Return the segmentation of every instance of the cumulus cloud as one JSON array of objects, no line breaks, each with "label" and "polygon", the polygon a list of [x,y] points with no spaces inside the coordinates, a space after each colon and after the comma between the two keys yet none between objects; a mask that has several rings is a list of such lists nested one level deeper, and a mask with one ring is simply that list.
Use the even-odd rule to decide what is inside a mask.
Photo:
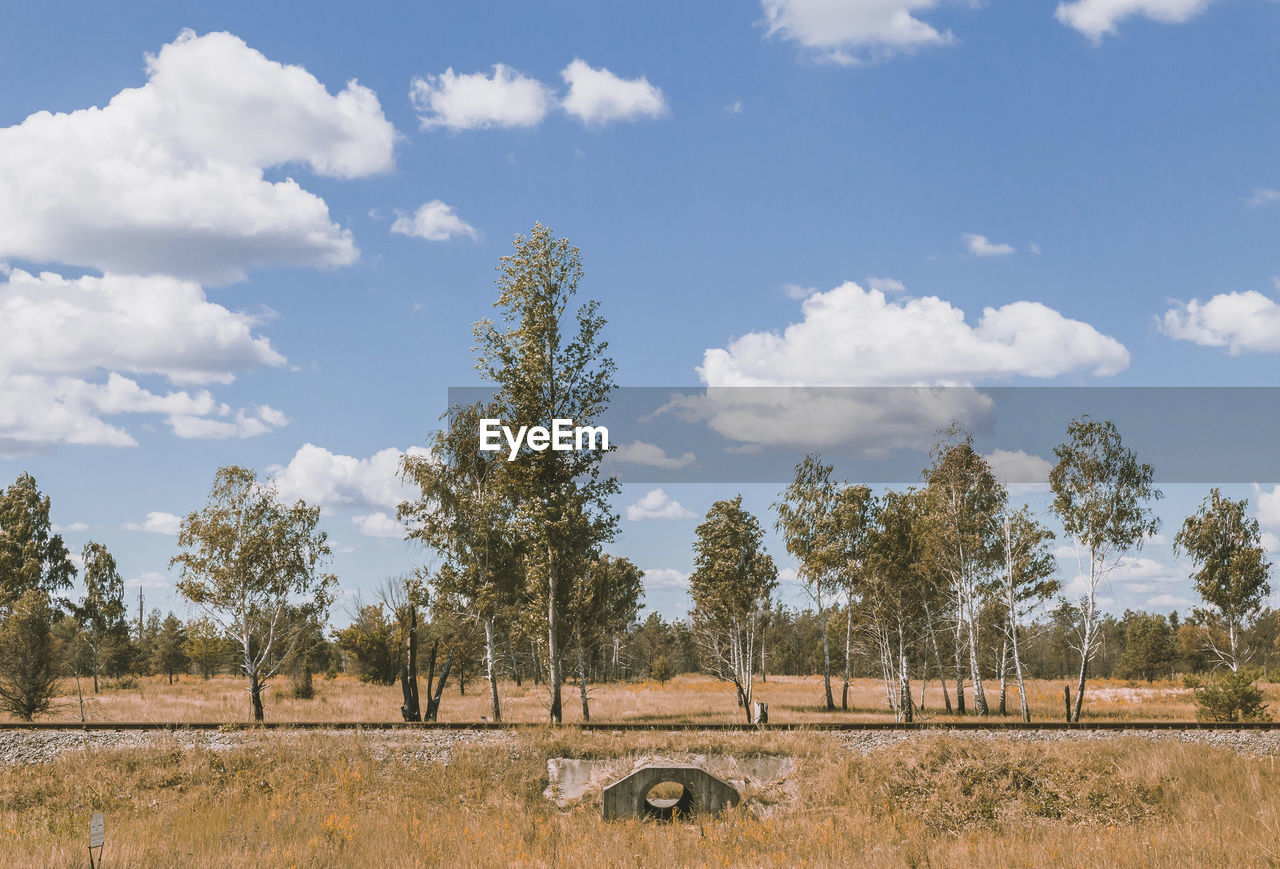
[{"label": "cumulus cloud", "polygon": [[867,277],[867,285],[869,289],[881,292],[886,294],[906,292],[906,285],[901,281],[893,278]]},{"label": "cumulus cloud", "polygon": [[647,590],[660,590],[683,591],[688,589],[689,574],[675,569],[667,568],[659,569],[644,569],[643,574],[643,582]]},{"label": "cumulus cloud", "polygon": [[284,415],[267,406],[237,411],[218,401],[208,392],[172,391],[162,394],[143,388],[136,381],[112,372],[103,384],[65,376],[58,378],[30,375],[0,375],[0,456],[20,456],[58,443],[117,447],[136,446],[134,438],[123,428],[103,418],[126,414],[155,414],[165,416],[165,422],[179,437],[251,437],[289,423]]},{"label": "cumulus cloud", "polygon": [[14,269],[0,285],[0,322],[6,323],[6,340],[0,344],[0,374],[24,373],[60,375],[85,374],[99,369],[164,376],[176,383],[229,383],[237,373],[264,366],[280,366],[286,362],[265,337],[253,333],[263,318],[234,312],[209,301],[198,283],[160,276],[146,277],[111,275],[70,279],[48,272],[36,276]]},{"label": "cumulus cloud", "polygon": [[1128,366],[1129,353],[1119,341],[1038,302],[1018,301],[996,308],[985,308],[976,326],[967,324],[963,311],[934,296],[890,302],[884,293],[847,282],[832,290],[812,295],[802,302],[803,321],[788,326],[783,332],[752,332],[731,341],[727,348],[706,349],[699,372],[707,386],[805,386],[955,384],[1013,376],[1048,378],[1079,371],[1107,377]]},{"label": "cumulus cloud", "polygon": [[659,446],[642,441],[636,441],[620,446],[610,454],[611,460],[624,463],[666,469],[680,469],[693,464],[696,460],[695,453],[686,452],[679,456],[670,456]]},{"label": "cumulus cloud", "polygon": [[411,215],[399,213],[391,228],[392,233],[425,239],[431,241],[447,241],[456,237],[466,236],[474,240],[478,238],[479,234],[475,227],[458,217],[453,207],[437,199],[423,204]]},{"label": "cumulus cloud", "polygon": [[375,513],[353,516],[351,521],[362,534],[372,537],[391,539],[403,539],[405,535],[405,529],[396,519],[384,512],[375,512]]},{"label": "cumulus cloud", "polygon": [[1005,484],[1030,484],[1035,485],[1046,484],[1053,466],[1050,462],[1039,456],[1020,450],[1013,451],[996,449],[984,456],[994,475]]},{"label": "cumulus cloud", "polygon": [[266,181],[263,170],[304,165],[319,175],[344,179],[390,170],[396,134],[372,91],[352,80],[335,96],[304,68],[271,61],[230,33],[184,33],[146,60],[147,83],[118,93],[107,105],[64,113],[37,112],[16,126],[0,129],[0,256],[63,263],[128,274],[167,274],[214,282],[236,281],[251,267],[271,263],[337,267],[355,261],[358,252],[349,232],[331,221],[326,203],[291,179]]},{"label": "cumulus cloud", "polygon": [[1162,23],[1183,23],[1207,9],[1214,0],[1073,0],[1058,4],[1055,15],[1059,22],[1080,32],[1095,44],[1099,44],[1105,36],[1117,34],[1117,23],[1126,18],[1140,16]]},{"label": "cumulus cloud", "polygon": [[769,35],[794,41],[819,59],[845,65],[857,64],[883,57],[947,43],[952,39],[950,32],[938,30],[917,16],[939,6],[938,0],[855,0],[849,3],[838,0],[761,0]]},{"label": "cumulus cloud", "polygon": [[662,91],[649,83],[646,78],[622,79],[604,67],[596,69],[580,59],[575,59],[560,73],[569,89],[561,104],[566,112],[589,126],[600,126],[611,122],[662,117],[668,110]]},{"label": "cumulus cloud", "polygon": [[170,587],[171,583],[167,575],[154,571],[148,571],[137,576],[125,579],[123,584],[125,588],[161,589]]},{"label": "cumulus cloud", "polygon": [[442,74],[416,78],[411,83],[410,98],[420,114],[420,124],[423,129],[444,127],[453,131],[495,127],[533,127],[542,121],[552,100],[550,89],[536,79],[525,76],[503,64],[495,64],[491,73],[456,74],[451,67]]},{"label": "cumulus cloud", "polygon": [[1186,303],[1178,302],[1157,321],[1158,329],[1174,339],[1191,341],[1202,346],[1225,347],[1232,356],[1248,352],[1280,352],[1280,304],[1256,290],[1215,295],[1203,304],[1197,298]]},{"label": "cumulus cloud", "polygon": [[1268,491],[1255,487],[1255,515],[1262,526],[1280,529],[1280,484]]},{"label": "cumulus cloud", "polygon": [[343,504],[356,507],[394,509],[401,502],[413,496],[414,490],[399,478],[400,461],[403,455],[427,456],[429,451],[421,447],[410,447],[407,451],[391,448],[380,450],[368,458],[359,458],[335,453],[310,443],[300,447],[287,465],[268,467],[268,472],[273,475],[279,494],[288,501],[300,499],[332,509]]},{"label": "cumulus cloud", "polygon": [[1014,248],[1006,243],[993,243],[985,236],[978,234],[964,233],[962,237],[969,253],[974,256],[983,257],[1006,256],[1014,253]]},{"label": "cumulus cloud", "polygon": [[178,535],[182,518],[170,512],[148,512],[146,519],[142,522],[127,522],[121,526],[123,530],[138,531],[166,535]]},{"label": "cumulus cloud", "polygon": [[630,521],[660,520],[658,519],[674,520],[691,519],[696,518],[696,514],[681,505],[661,489],[654,489],[644,495],[636,503],[626,507],[625,516]]}]

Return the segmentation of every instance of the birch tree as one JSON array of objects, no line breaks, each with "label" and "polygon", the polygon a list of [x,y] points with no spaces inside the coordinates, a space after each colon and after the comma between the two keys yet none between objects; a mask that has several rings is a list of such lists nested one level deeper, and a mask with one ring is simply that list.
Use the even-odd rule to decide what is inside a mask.
[{"label": "birch tree", "polygon": [[128,629],[125,615],[124,586],[114,558],[104,545],[90,540],[82,550],[83,578],[85,593],[79,604],[73,606],[74,616],[84,630],[84,640],[90,652],[89,667],[92,672],[94,694],[98,693],[103,654],[109,642],[126,642]]},{"label": "birch tree", "polygon": [[776,566],[763,547],[763,531],[757,518],[742,507],[740,495],[733,499],[716,501],[697,528],[694,546],[695,568],[690,577],[690,593],[693,600],[693,622],[702,635],[710,669],[724,674],[734,684],[738,705],[744,708],[749,723],[752,715],[754,661],[761,628],[761,612],[771,597],[777,582]]},{"label": "birch tree", "polygon": [[590,721],[590,713],[587,688],[590,662],[606,637],[622,632],[635,622],[643,592],[643,572],[628,559],[603,554],[593,560],[587,571],[574,584],[567,613],[572,622],[576,659],[576,671],[580,694],[582,721]]},{"label": "birch tree", "polygon": [[963,681],[960,670],[960,641],[967,641],[970,678],[973,682],[975,713],[986,716],[988,709],[981,675],[978,640],[984,597],[991,573],[998,562],[996,518],[1008,498],[1005,489],[996,479],[987,463],[974,449],[971,435],[952,425],[932,449],[933,463],[926,472],[932,548],[938,567],[949,581],[955,608],[956,635],[957,693],[963,694]]},{"label": "birch tree", "polygon": [[35,480],[30,474],[22,473],[7,489],[0,493],[0,611],[10,610],[27,591],[35,589],[52,602],[56,593],[70,587],[76,571],[61,535],[55,532],[50,517],[51,499],[39,491]]},{"label": "birch tree", "polygon": [[1153,468],[1139,460],[1135,452],[1124,445],[1119,432],[1113,422],[1093,419],[1086,414],[1068,424],[1068,439],[1054,448],[1058,461],[1050,473],[1050,484],[1054,495],[1052,507],[1075,546],[1077,558],[1077,577],[1084,590],[1078,604],[1081,620],[1078,652],[1081,660],[1072,720],[1080,721],[1090,659],[1095,651],[1100,614],[1096,594],[1125,555],[1140,549],[1144,540],[1158,531],[1159,521],[1146,504],[1161,497],[1160,491],[1152,486]]},{"label": "birch tree", "polygon": [[849,688],[852,676],[853,640],[853,615],[855,599],[864,580],[875,511],[875,500],[869,487],[862,485],[844,485],[838,490],[832,510],[833,533],[835,537],[835,582],[844,593],[845,603],[845,634],[844,667],[841,708],[847,711]]},{"label": "birch tree", "polygon": [[[516,236],[514,253],[502,258],[498,280],[500,321],[482,320],[474,326],[478,370],[497,386],[497,406],[507,424],[552,428],[554,419],[572,419],[577,427],[594,425],[606,408],[614,387],[615,367],[601,334],[606,323],[595,300],[571,309],[583,272],[579,250],[538,223],[528,237]],[[561,615],[574,580],[588,570],[592,555],[616,534],[617,518],[608,499],[619,490],[615,479],[599,473],[604,450],[534,451],[526,443],[508,467],[516,524],[522,543],[528,595],[537,603],[547,641],[549,715],[553,724],[562,721],[563,633]]]},{"label": "birch tree", "polygon": [[1030,722],[1030,715],[1020,651],[1021,625],[1028,614],[1057,593],[1061,585],[1054,577],[1056,562],[1049,546],[1055,535],[1035,519],[1028,505],[1016,511],[1005,510],[1000,517],[1000,541],[1003,569],[1000,579],[999,596],[1005,619],[1004,629],[1015,672],[1023,721]]},{"label": "birch tree", "polygon": [[176,587],[182,596],[199,607],[225,633],[233,637],[239,648],[241,670],[247,680],[254,721],[264,720],[262,692],[290,652],[304,619],[289,617],[291,603],[296,613],[323,618],[332,601],[337,577],[321,571],[330,556],[326,533],[318,529],[320,510],[300,500],[291,506],[279,502],[274,484],[261,481],[253,471],[233,465],[218,469],[206,507],[183,518],[177,539],[181,552],[169,562],[181,570]]},{"label": "birch tree", "polygon": [[[819,614],[826,614],[826,596],[834,591],[839,561],[839,551],[835,518],[838,488],[831,478],[833,467],[822,462],[818,454],[810,453],[795,467],[795,478],[773,506],[778,516],[776,528],[782,533],[787,551],[799,562],[799,574],[815,604]],[[822,633],[823,675],[826,708],[829,712],[835,709],[831,684],[831,659],[828,633],[825,627]]]},{"label": "birch tree", "polygon": [[1247,515],[1248,500],[1224,498],[1215,487],[1204,500],[1196,513],[1185,519],[1174,540],[1174,553],[1188,555],[1198,568],[1192,577],[1199,595],[1212,609],[1212,613],[1196,613],[1221,625],[1227,640],[1225,649],[1212,641],[1213,631],[1204,632],[1210,637],[1210,650],[1222,663],[1237,673],[1245,656],[1241,646],[1241,634],[1247,620],[1256,615],[1270,591],[1269,576],[1271,565],[1266,559],[1258,519]]},{"label": "birch tree", "polygon": [[407,526],[409,538],[418,540],[447,559],[453,569],[432,574],[438,600],[457,602],[463,613],[483,626],[485,639],[485,663],[493,720],[502,721],[498,684],[496,619],[501,608],[515,596],[522,574],[518,563],[512,505],[503,477],[506,460],[502,454],[479,449],[479,420],[498,412],[495,406],[477,405],[454,407],[447,427],[435,433],[429,456],[407,455],[402,460],[401,475],[420,489],[420,499],[400,504],[397,515]]}]

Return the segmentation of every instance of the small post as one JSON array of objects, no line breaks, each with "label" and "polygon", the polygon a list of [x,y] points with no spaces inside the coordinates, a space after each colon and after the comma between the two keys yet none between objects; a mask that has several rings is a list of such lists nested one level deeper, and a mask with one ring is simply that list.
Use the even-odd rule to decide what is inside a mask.
[{"label": "small post", "polygon": [[753,702],[753,723],[760,725],[768,723],[768,704],[764,702]]},{"label": "small post", "polygon": [[[90,862],[90,869],[98,869],[101,865],[105,838],[104,833],[104,817],[102,812],[97,812],[91,815],[90,824],[89,854]],[[95,864],[94,855],[95,848],[98,852],[97,861]]]},{"label": "small post", "polygon": [[1072,719],[1071,712],[1071,704],[1070,689],[1069,685],[1064,685],[1064,700],[1066,716],[1066,722],[1070,724]]}]

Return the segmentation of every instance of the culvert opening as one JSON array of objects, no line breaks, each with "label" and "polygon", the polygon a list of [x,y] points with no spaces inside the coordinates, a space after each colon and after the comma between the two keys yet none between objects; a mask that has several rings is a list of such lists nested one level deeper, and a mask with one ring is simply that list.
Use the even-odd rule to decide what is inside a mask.
[{"label": "culvert opening", "polygon": [[647,816],[663,820],[671,820],[677,817],[687,816],[692,813],[694,802],[694,795],[683,783],[676,781],[664,781],[656,784],[646,793],[644,802]]}]

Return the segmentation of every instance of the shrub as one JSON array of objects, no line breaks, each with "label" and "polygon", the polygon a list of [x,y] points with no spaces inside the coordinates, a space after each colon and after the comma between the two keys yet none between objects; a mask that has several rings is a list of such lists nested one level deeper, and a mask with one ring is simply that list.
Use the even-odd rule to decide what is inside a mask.
[{"label": "shrub", "polygon": [[1262,690],[1254,684],[1256,675],[1253,671],[1242,669],[1238,671],[1229,671],[1211,681],[1201,684],[1195,688],[1194,695],[1199,720],[1218,722],[1262,721],[1271,720]]},{"label": "shrub", "polygon": [[649,677],[660,684],[664,684],[671,676],[669,661],[665,655],[659,655],[652,660],[649,667]]},{"label": "shrub", "polygon": [[46,593],[39,589],[30,589],[17,600],[12,610],[0,625],[0,707],[25,721],[31,721],[35,716],[49,711],[56,691],[56,684],[62,662],[57,652],[52,629],[53,612]]}]

